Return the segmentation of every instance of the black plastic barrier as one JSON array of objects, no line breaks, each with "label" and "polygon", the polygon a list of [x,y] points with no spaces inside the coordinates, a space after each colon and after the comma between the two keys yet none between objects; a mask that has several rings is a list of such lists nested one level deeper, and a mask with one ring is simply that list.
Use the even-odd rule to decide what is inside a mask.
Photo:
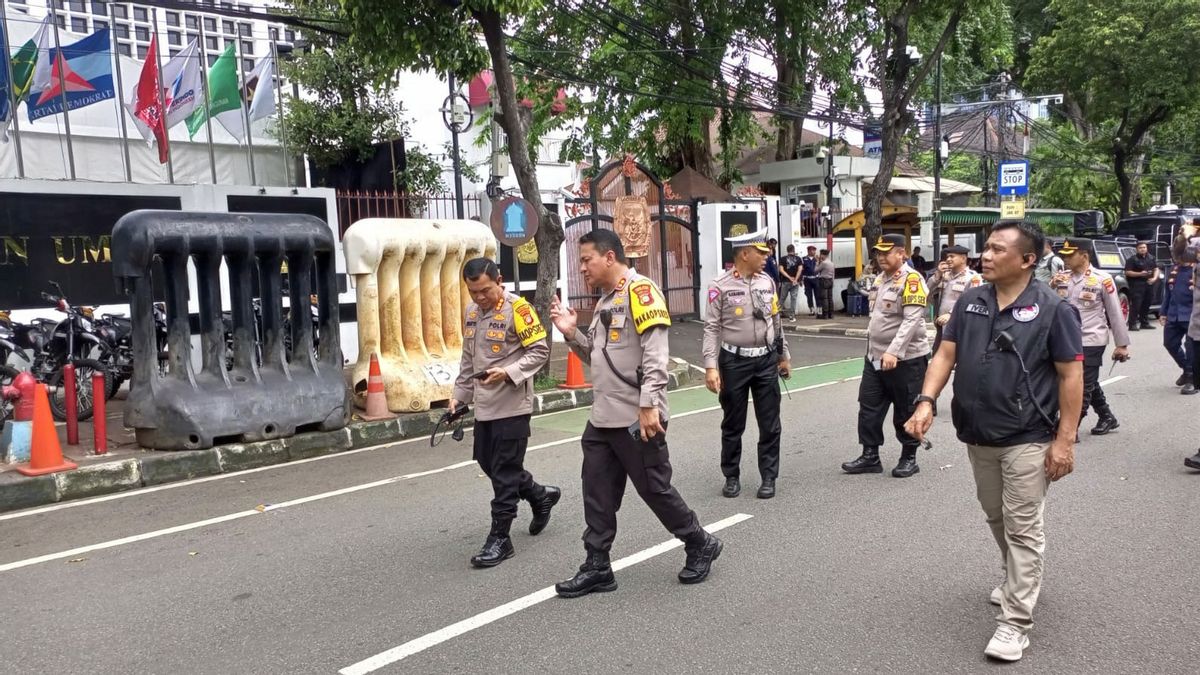
[{"label": "black plastic barrier", "polygon": [[[167,450],[207,448],[217,444],[287,437],[301,431],[343,428],[350,410],[340,345],[334,239],[328,225],[313,216],[288,214],[242,214],[141,210],[128,213],[117,222],[112,235],[113,270],[119,287],[130,299],[134,367],[125,419],[141,446]],[[159,368],[153,307],[156,296],[165,299],[168,331],[166,367]],[[199,331],[199,354],[195,356],[188,306],[191,291],[188,262],[194,267]],[[230,312],[222,313],[222,262],[225,266]]]}]

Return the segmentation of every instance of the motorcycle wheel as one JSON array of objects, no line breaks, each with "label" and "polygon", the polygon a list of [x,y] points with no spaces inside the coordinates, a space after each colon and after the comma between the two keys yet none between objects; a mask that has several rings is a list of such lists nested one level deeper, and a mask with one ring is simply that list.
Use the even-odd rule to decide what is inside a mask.
[{"label": "motorcycle wheel", "polygon": [[[79,360],[75,362],[76,384],[76,396],[78,421],[90,420],[93,415],[94,401],[91,379],[94,372],[103,372],[105,376],[105,391],[109,390],[109,383],[112,377],[104,363],[93,360]],[[59,421],[66,421],[65,389],[63,385],[63,372],[61,368],[49,375],[46,381],[49,397],[50,408],[54,418]]]},{"label": "motorcycle wheel", "polygon": [[[12,367],[7,365],[0,365],[0,387],[8,386],[12,384],[19,371]],[[11,419],[14,407],[13,402],[7,399],[0,398],[0,428],[7,420]]]}]

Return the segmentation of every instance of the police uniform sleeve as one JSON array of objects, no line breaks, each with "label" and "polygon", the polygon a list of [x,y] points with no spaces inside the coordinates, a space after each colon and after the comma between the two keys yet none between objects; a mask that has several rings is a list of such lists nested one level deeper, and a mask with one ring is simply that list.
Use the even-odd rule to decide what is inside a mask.
[{"label": "police uniform sleeve", "polygon": [[924,330],[924,321],[928,299],[923,280],[920,274],[916,272],[910,272],[905,280],[902,296],[903,320],[887,350],[892,355],[899,357],[904,354],[908,344],[916,335],[917,330]]},{"label": "police uniform sleeve", "polygon": [[1115,284],[1112,278],[1108,277],[1103,280],[1102,287],[1102,292],[1107,322],[1113,334],[1115,344],[1119,347],[1129,345],[1131,340],[1119,301]]},{"label": "police uniform sleeve", "polygon": [[475,340],[474,335],[467,335],[466,322],[473,306],[469,306],[464,312],[463,319],[464,333],[459,373],[454,385],[451,397],[462,403],[467,404],[472,403],[475,381],[471,377],[474,373],[473,360],[474,344]]},{"label": "police uniform sleeve", "polygon": [[707,306],[704,324],[702,347],[702,354],[705,368],[717,368],[721,337],[721,318],[723,311],[724,297],[715,280],[710,286],[707,293]]},{"label": "police uniform sleeve", "polygon": [[574,335],[568,342],[569,348],[587,365],[591,366],[592,337],[588,331],[581,326],[577,326]]},{"label": "police uniform sleeve", "polygon": [[1048,338],[1049,342],[1049,351],[1052,359],[1057,362],[1083,361],[1084,357],[1083,352],[1081,320],[1077,308],[1065,301],[1059,304]]},{"label": "police uniform sleeve", "polygon": [[511,329],[515,332],[517,339],[522,345],[521,355],[515,362],[504,367],[507,376],[514,385],[520,385],[537,373],[549,359],[550,353],[547,331],[533,307],[525,299],[519,299],[513,303],[513,320]]},{"label": "police uniform sleeve", "polygon": [[642,280],[630,286],[630,311],[642,350],[642,361],[643,377],[638,406],[643,408],[660,407],[665,403],[665,394],[668,383],[669,340],[668,332],[671,322],[664,298],[658,288],[648,280]]}]

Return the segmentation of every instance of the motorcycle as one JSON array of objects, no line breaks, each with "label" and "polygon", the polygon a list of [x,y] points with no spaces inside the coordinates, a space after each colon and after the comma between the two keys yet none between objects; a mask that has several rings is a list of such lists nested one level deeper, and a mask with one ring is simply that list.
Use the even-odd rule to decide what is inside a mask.
[{"label": "motorcycle", "polygon": [[[11,385],[16,376],[23,370],[28,370],[31,364],[30,358],[22,348],[18,346],[14,332],[14,324],[8,311],[0,311],[0,387],[5,387]],[[0,399],[0,426],[10,418],[13,410],[13,402],[6,399]],[[12,363],[14,359],[24,361],[25,365],[20,367]]]},{"label": "motorcycle", "polygon": [[77,418],[81,421],[91,419],[94,407],[92,377],[93,373],[103,373],[106,381],[105,392],[108,388],[109,371],[106,362],[109,358],[107,344],[96,334],[93,319],[93,308],[85,306],[73,306],[67,301],[61,288],[56,282],[50,282],[58,294],[41,293],[41,297],[68,317],[56,323],[40,350],[36,351],[31,371],[36,378],[47,386],[51,411],[56,420],[66,420],[66,405],[63,367],[69,362],[75,367]]},{"label": "motorcycle", "polygon": [[[262,307],[260,298],[253,298],[252,305],[255,322],[255,358],[258,365],[262,365],[263,330]],[[224,337],[226,345],[226,370],[232,370],[234,347],[232,312],[222,312],[222,319],[224,327]],[[312,330],[314,351],[319,345],[319,331],[320,319],[317,304],[317,296],[313,295],[310,299],[309,311]],[[283,324],[281,328],[286,357],[290,360],[292,353],[291,320],[293,312],[289,308],[283,317]]]},{"label": "motorcycle", "polygon": [[[97,335],[103,340],[107,347],[104,355],[109,375],[106,381],[106,398],[112,398],[124,383],[133,377],[134,361],[132,349],[132,320],[121,314],[105,314],[95,322]],[[157,355],[158,372],[163,375],[167,370],[167,321],[164,303],[153,303]]]}]

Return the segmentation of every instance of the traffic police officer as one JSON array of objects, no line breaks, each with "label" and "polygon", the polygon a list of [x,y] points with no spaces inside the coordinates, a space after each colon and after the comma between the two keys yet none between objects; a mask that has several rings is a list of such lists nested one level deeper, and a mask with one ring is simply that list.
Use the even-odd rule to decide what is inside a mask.
[{"label": "traffic police officer", "polygon": [[707,388],[718,395],[724,413],[722,424],[721,470],[726,479],[722,494],[730,498],[740,495],[740,465],[749,394],[753,393],[756,418],[759,430],[758,459],[761,482],[757,495],[760,499],[773,498],[778,473],[781,429],[779,376],[788,377],[790,373],[790,356],[787,343],[783,336],[780,310],[774,282],[763,271],[769,250],[764,230],[726,239],[734,248],[734,266],[717,277],[708,289],[702,348]]},{"label": "traffic police officer", "polygon": [[1090,432],[1094,435],[1103,435],[1119,427],[1119,423],[1113,414],[1099,381],[1099,374],[1111,329],[1116,346],[1112,360],[1119,362],[1127,360],[1130,337],[1120,305],[1114,280],[1108,273],[1092,268],[1088,252],[1068,239],[1056,248],[1067,268],[1052,277],[1050,284],[1057,294],[1078,309],[1082,327],[1084,362],[1083,368],[1084,390],[1080,422],[1086,415],[1090,404],[1096,411],[1100,419]]},{"label": "traffic police officer", "polygon": [[890,405],[893,410],[893,427],[902,447],[901,458],[891,474],[896,477],[908,477],[919,472],[916,456],[918,441],[903,429],[915,406],[914,398],[925,375],[930,348],[926,328],[927,290],[923,276],[905,263],[905,237],[898,234],[886,234],[873,246],[881,271],[869,296],[870,314],[868,329],[868,347],[859,393],[858,437],[863,449],[861,456],[842,465],[843,471],[853,474],[883,472],[878,449],[884,443],[883,423]]},{"label": "traffic police officer", "polygon": [[494,492],[491,530],[480,552],[469,561],[476,567],[493,567],[514,555],[509,526],[517,513],[518,499],[528,500],[534,515],[529,528],[530,535],[538,535],[549,522],[551,510],[562,496],[558,487],[538,485],[523,466],[530,430],[534,376],[548,361],[550,353],[546,330],[530,304],[518,296],[504,290],[496,262],[485,258],[474,258],[465,264],[463,274],[472,302],[465,310],[460,372],[453,389],[450,411],[454,412],[459,405],[475,402],[475,417],[473,457],[491,480]]},{"label": "traffic police officer", "polygon": [[611,230],[596,229],[580,237],[581,270],[586,284],[601,291],[588,331],[577,327],[577,313],[554,299],[550,316],[577,355],[591,366],[595,395],[590,419],[582,436],[586,559],[575,576],[555,586],[561,597],[576,597],[595,591],[613,591],[617,586],[608,554],[616,534],[617,515],[628,479],[662,524],[685,544],[686,562],[678,577],[683,584],[703,582],[722,549],[722,542],[701,527],[697,517],[670,483],[672,472],[666,440],[669,312],[662,294],[654,282],[628,268],[621,239]]},{"label": "traffic police officer", "polygon": [[982,276],[967,266],[968,249],[960,245],[953,245],[942,248],[944,259],[938,265],[936,274],[931,277],[928,287],[931,294],[940,294],[935,321],[936,336],[933,350],[935,353],[940,342],[942,331],[949,319],[956,302],[966,289],[980,285],[982,281]]}]

